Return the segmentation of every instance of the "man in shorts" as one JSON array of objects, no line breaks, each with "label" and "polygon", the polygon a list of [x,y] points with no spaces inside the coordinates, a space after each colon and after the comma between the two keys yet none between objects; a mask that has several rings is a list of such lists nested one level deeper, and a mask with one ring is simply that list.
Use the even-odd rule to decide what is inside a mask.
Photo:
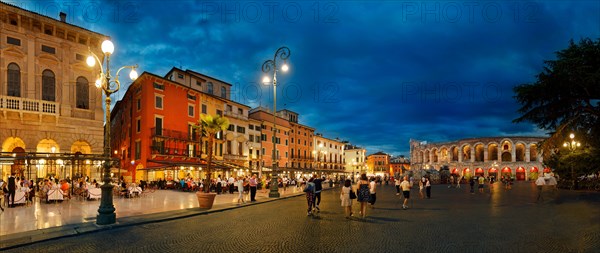
[{"label": "man in shorts", "polygon": [[411,186],[407,176],[405,176],[403,181],[400,185],[400,187],[402,190],[404,198],[403,207],[403,209],[407,209],[408,207],[408,201],[410,197],[410,190]]}]

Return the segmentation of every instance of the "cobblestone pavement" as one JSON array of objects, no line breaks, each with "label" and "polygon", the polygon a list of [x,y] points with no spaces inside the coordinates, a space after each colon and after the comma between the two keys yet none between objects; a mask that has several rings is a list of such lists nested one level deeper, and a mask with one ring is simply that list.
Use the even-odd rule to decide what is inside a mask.
[{"label": "cobblestone pavement", "polygon": [[[101,251],[118,252],[600,252],[600,194],[596,192],[545,192],[545,202],[535,203],[535,187],[529,183],[523,182],[515,184],[512,190],[504,191],[497,183],[492,192],[469,194],[468,186],[457,189],[439,185],[433,186],[431,199],[419,199],[417,190],[412,190],[409,210],[402,210],[401,198],[395,195],[393,185],[378,188],[376,208],[368,209],[366,218],[344,219],[339,199],[339,188],[323,192],[322,211],[316,216],[306,216],[306,201],[304,197],[297,197],[171,221],[119,228],[43,242],[5,251],[10,252],[97,252]],[[354,212],[358,214],[358,206],[354,203]]]}]

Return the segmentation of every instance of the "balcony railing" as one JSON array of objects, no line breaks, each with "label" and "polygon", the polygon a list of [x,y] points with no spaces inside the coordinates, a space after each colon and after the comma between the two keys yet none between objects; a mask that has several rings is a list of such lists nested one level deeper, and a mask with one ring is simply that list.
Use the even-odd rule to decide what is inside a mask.
[{"label": "balcony railing", "polygon": [[297,156],[291,156],[290,158],[294,160],[303,161],[310,161],[314,160],[314,157],[304,156],[299,156],[295,155]]},{"label": "balcony railing", "polygon": [[59,103],[50,101],[38,100],[18,97],[6,96],[0,96],[0,110],[4,110],[22,112],[30,112],[58,116],[59,114]]},{"label": "balcony railing", "polygon": [[165,147],[158,145],[154,145],[156,146],[150,146],[151,148],[151,153],[153,154],[168,155],[176,156],[195,157],[201,157],[202,153],[198,150],[190,151],[189,149],[173,148]]},{"label": "balcony railing", "polygon": [[155,128],[151,128],[151,136],[154,137],[160,137],[171,138],[180,140],[195,141],[199,141],[200,138],[198,134],[193,134],[180,131],[167,129],[163,128],[157,128],[153,127]]},{"label": "balcony railing", "polygon": [[225,116],[226,116],[230,117],[244,120],[248,120],[248,117],[242,114],[237,113],[232,111],[226,111],[224,112]]},{"label": "balcony railing", "polygon": [[247,160],[248,156],[240,155],[228,154],[224,154],[223,157],[226,160]]}]

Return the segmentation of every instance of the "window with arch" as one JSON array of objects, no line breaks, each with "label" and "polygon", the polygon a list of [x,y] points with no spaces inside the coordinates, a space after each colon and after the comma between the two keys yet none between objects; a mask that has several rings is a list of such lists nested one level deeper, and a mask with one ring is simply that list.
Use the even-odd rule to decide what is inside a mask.
[{"label": "window with arch", "polygon": [[213,91],[214,87],[213,83],[209,82],[207,84],[207,93],[212,94],[213,94]]},{"label": "window with arch", "polygon": [[7,72],[7,95],[9,96],[20,97],[21,85],[20,71],[20,67],[15,63],[11,63],[8,65]]},{"label": "window with arch", "polygon": [[85,109],[89,109],[89,84],[88,80],[84,77],[78,77],[76,81],[76,108]]},{"label": "window with arch", "polygon": [[221,87],[221,94],[220,94],[222,98],[227,98],[226,95],[226,88],[225,87]]},{"label": "window with arch", "polygon": [[55,75],[52,71],[47,69],[42,72],[42,100],[49,101],[55,101],[55,86],[56,88],[55,79]]}]

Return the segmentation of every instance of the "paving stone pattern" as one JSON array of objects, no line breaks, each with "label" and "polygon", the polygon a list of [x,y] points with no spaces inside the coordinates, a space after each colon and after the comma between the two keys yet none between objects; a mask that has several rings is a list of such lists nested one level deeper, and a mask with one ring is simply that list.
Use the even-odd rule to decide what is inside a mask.
[{"label": "paving stone pattern", "polygon": [[[518,182],[510,191],[504,191],[497,183],[492,192],[469,194],[467,186],[457,189],[439,185],[433,186],[431,199],[419,199],[417,190],[412,190],[409,210],[403,210],[400,196],[395,196],[395,189],[392,185],[379,187],[375,209],[369,208],[365,219],[357,218],[346,220],[339,199],[339,188],[323,192],[322,211],[314,216],[306,216],[306,200],[303,196],[176,220],[114,229],[48,241],[9,250],[5,252],[238,252],[600,252],[600,194],[596,192],[544,192],[545,202],[535,203],[535,186],[526,182]],[[354,203],[354,211],[358,214],[358,205]]]}]

